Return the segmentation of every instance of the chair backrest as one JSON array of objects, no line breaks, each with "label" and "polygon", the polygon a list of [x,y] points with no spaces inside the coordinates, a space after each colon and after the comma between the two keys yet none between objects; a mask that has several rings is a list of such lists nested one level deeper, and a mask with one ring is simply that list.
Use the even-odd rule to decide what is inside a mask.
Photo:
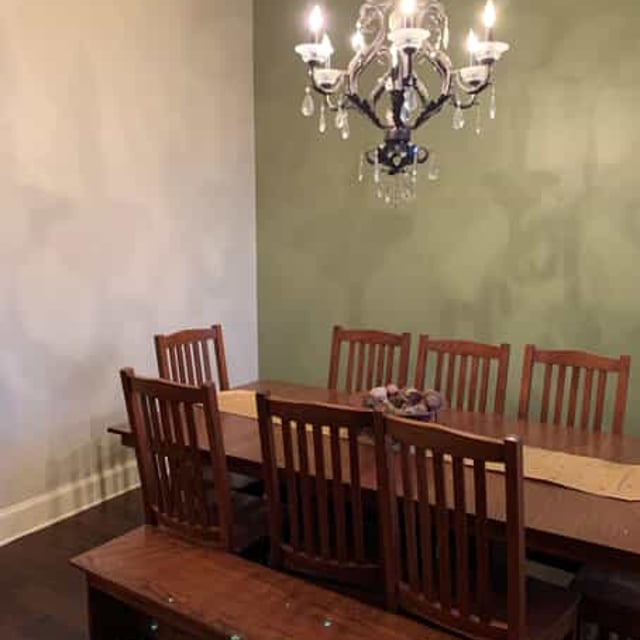
[{"label": "chair backrest", "polygon": [[211,344],[215,354],[216,370],[219,389],[226,390],[230,389],[222,329],[222,325],[214,325],[209,328],[188,329],[165,335],[158,335],[154,336],[158,373],[161,378],[184,384],[195,385],[201,385],[207,382],[215,382],[210,351]]},{"label": "chair backrest", "polygon": [[[617,374],[617,383],[612,403],[611,431],[617,435],[623,432],[630,365],[631,359],[626,354],[614,359],[582,351],[550,350],[541,350],[530,344],[525,346],[521,381],[518,418],[530,419],[532,409],[532,391],[534,376],[534,364],[544,365],[543,372],[542,394],[540,398],[540,413],[532,417],[540,422],[571,427],[578,426],[584,430],[602,431],[607,397],[607,383],[609,375]],[[569,369],[570,376],[567,394],[567,374]]]},{"label": "chair backrest", "polygon": [[[376,527],[365,526],[365,514],[376,509],[368,509],[361,485],[361,455],[359,433],[373,430],[373,412],[332,406],[281,401],[258,394],[257,401],[268,510],[272,565],[278,568],[283,568],[367,591],[376,590],[382,595],[383,579]],[[375,460],[371,451],[369,472],[375,473]]]},{"label": "chair backrest", "polygon": [[[409,333],[397,334],[374,330],[349,330],[336,325],[333,330],[328,385],[329,389],[343,389],[348,392],[358,392],[391,383],[404,387],[407,381],[411,337]],[[344,343],[347,347],[346,366],[341,370],[341,348]]]},{"label": "chair backrest", "polygon": [[231,545],[232,513],[225,454],[214,383],[209,383],[196,387],[166,381],[136,377],[133,369],[122,369],[121,378],[129,420],[135,441],[135,447],[144,500],[146,520],[148,524],[161,526],[190,539],[228,549]]},{"label": "chair backrest", "polygon": [[[448,406],[462,410],[504,414],[510,351],[509,344],[493,345],[463,340],[448,340],[430,339],[428,335],[420,335],[414,385],[418,390],[429,386],[442,393]],[[493,400],[489,406],[490,395]],[[429,358],[430,354],[434,354],[434,358]],[[492,386],[493,392],[489,393]]]},{"label": "chair backrest", "polygon": [[[514,436],[500,441],[459,433],[434,424],[423,424],[377,414],[375,421],[376,445],[382,468],[380,490],[387,498],[381,514],[384,544],[392,558],[387,563],[387,603],[391,609],[402,609],[468,636],[515,640],[525,638],[525,580],[522,442]],[[490,518],[496,518],[496,509],[506,518],[507,565],[506,569],[507,605],[504,612],[504,599],[495,595],[498,582],[490,567]],[[504,464],[504,473],[488,471],[488,463]]]}]

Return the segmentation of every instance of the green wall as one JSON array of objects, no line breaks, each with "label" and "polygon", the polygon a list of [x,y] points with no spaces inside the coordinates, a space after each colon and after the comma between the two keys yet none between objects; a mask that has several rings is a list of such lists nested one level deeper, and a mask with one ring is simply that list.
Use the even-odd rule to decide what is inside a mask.
[{"label": "green wall", "polygon": [[[640,364],[640,306],[636,270],[640,262],[640,188],[635,153],[640,142],[640,123],[636,114],[640,73],[640,11],[635,0],[603,3],[599,0],[498,0],[498,33],[514,46],[498,70],[498,120],[486,123],[480,138],[469,125],[459,132],[451,130],[451,109],[423,127],[417,139],[438,153],[442,172],[439,183],[428,182],[422,171],[417,200],[406,208],[388,209],[375,198],[371,183],[360,185],[356,181],[359,152],[380,142],[373,128],[353,115],[351,140],[344,142],[332,126],[322,138],[316,123],[299,115],[306,74],[292,47],[304,38],[304,18],[308,5],[300,0],[256,0],[255,5],[255,46],[258,266],[260,367],[262,377],[325,384],[331,326],[335,323],[512,344],[509,409],[515,406],[523,345],[528,341],[551,348],[583,348],[612,355],[630,353],[634,361],[626,426],[640,434],[640,405],[633,375]],[[354,24],[359,1],[326,0],[332,38],[345,61],[348,30]],[[472,16],[480,13],[482,2],[449,0],[454,60],[464,62],[463,41]]]}]

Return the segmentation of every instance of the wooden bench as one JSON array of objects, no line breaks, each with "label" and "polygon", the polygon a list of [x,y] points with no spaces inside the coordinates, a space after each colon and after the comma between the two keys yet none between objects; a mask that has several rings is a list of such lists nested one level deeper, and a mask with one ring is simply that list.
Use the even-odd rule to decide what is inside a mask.
[{"label": "wooden bench", "polygon": [[329,640],[454,640],[452,636],[408,619],[379,610],[286,574],[277,572],[230,554],[193,545],[146,525],[75,558],[70,562],[87,574],[91,640],[122,638],[174,640],[314,640],[318,638]]}]

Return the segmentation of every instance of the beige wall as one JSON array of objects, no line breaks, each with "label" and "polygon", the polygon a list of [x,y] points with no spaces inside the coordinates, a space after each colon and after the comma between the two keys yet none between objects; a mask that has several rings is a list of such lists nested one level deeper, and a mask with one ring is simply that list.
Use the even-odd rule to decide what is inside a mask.
[{"label": "beige wall", "polygon": [[235,383],[256,376],[256,327],[252,47],[251,0],[130,0],[123,2],[4,0],[0,14],[0,428],[0,540],[7,537],[2,528],[18,503],[122,462],[122,453],[113,438],[104,438],[105,426],[124,417],[117,372],[123,364],[151,373],[153,332],[220,321],[225,325],[231,377]]}]

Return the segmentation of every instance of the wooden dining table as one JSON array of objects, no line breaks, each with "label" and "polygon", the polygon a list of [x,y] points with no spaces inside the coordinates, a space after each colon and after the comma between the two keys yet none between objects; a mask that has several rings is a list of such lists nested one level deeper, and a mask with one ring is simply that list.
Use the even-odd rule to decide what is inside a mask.
[{"label": "wooden dining table", "polygon": [[[640,571],[640,503],[598,496],[544,481],[524,479],[526,543],[528,549],[604,568]],[[589,432],[574,428],[541,424],[513,419],[495,414],[484,414],[445,409],[438,414],[437,423],[457,430],[494,438],[517,434],[527,446],[627,464],[640,464],[640,437]],[[221,420],[229,470],[258,478],[262,476],[262,459],[257,419],[229,413],[221,413]],[[254,382],[237,388],[263,393],[290,400],[362,407],[362,395],[290,383],[269,380]],[[372,444],[364,441],[361,445],[361,484],[375,490],[375,458]],[[504,516],[501,474],[495,471],[493,481],[487,484],[489,507],[498,523]],[[120,436],[123,445],[133,447],[135,442],[127,424],[108,428],[109,432]]]}]

